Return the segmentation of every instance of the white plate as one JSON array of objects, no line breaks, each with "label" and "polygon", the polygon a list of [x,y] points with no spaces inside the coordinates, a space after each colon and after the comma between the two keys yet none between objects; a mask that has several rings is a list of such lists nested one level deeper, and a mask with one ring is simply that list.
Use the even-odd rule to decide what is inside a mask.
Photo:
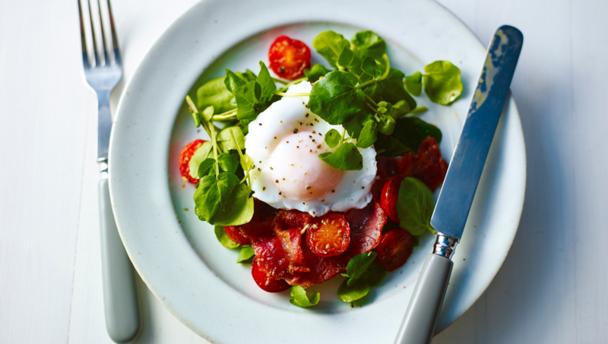
[{"label": "white plate", "polygon": [[[309,42],[321,30],[333,28],[349,36],[360,28],[372,29],[387,39],[393,63],[409,73],[436,59],[450,59],[462,69],[466,95],[451,107],[432,106],[425,119],[438,125],[445,135],[441,147],[447,159],[454,148],[484,57],[484,48],[465,26],[446,10],[429,0],[397,1],[310,0],[302,1],[268,0],[246,1],[209,0],[199,3],[173,24],[146,56],[122,98],[111,141],[110,187],[113,206],[123,242],[135,267],[154,294],[180,319],[199,334],[212,341],[229,343],[256,342],[323,343],[328,342],[391,343],[409,299],[422,258],[430,249],[430,236],[415,252],[404,268],[393,274],[375,294],[373,302],[362,308],[352,309],[339,303],[330,285],[323,288],[323,305],[315,310],[303,310],[289,304],[287,294],[267,294],[255,286],[248,268],[235,263],[236,254],[218,245],[209,226],[197,220],[192,211],[192,187],[183,185],[176,165],[178,149],[197,135],[183,106],[184,95],[200,80],[223,73],[224,68],[258,70],[257,62],[265,59],[269,42],[281,32]],[[511,99],[501,122],[463,239],[454,258],[455,266],[438,329],[443,329],[469,308],[487,287],[499,269],[510,247],[518,226],[525,190],[525,150],[517,109]]]}]

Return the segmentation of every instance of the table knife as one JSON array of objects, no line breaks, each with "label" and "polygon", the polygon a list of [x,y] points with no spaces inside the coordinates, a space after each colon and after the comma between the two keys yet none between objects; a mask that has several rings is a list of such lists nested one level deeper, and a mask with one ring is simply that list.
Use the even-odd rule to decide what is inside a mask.
[{"label": "table knife", "polygon": [[451,258],[458,242],[461,238],[490,147],[505,103],[508,99],[510,86],[523,43],[523,35],[517,28],[505,25],[497,30],[490,44],[478,84],[474,92],[473,97],[464,126],[447,171],[446,177],[431,218],[431,225],[437,232],[434,245],[423,267],[395,341],[396,344],[418,344],[429,343],[434,333],[436,319],[440,312],[453,264]]}]

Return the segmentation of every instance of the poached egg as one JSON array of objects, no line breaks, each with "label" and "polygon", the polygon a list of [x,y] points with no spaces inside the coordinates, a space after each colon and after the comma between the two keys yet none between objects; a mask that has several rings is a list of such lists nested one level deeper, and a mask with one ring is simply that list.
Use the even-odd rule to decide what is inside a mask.
[{"label": "poached egg", "polygon": [[371,189],[376,173],[376,152],[374,148],[358,148],[363,158],[363,167],[359,170],[344,171],[334,168],[319,158],[319,154],[330,150],[324,140],[325,134],[333,128],[341,133],[345,131],[341,125],[330,125],[307,108],[308,97],[313,85],[305,81],[289,87],[284,97],[271,105],[249,124],[245,142],[245,150],[255,165],[250,173],[251,187],[254,193],[254,197],[278,209],[295,209],[316,216],[320,216],[330,211],[346,211],[353,208],[364,208],[372,198]]}]

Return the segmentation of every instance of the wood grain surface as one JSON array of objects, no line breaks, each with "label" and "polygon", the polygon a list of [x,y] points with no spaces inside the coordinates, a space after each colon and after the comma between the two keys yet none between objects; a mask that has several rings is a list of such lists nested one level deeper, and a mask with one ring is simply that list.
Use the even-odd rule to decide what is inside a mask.
[{"label": "wood grain surface", "polygon": [[[442,4],[462,19],[484,43],[488,41],[497,26],[507,23],[518,27],[525,33],[525,44],[512,89],[521,113],[528,154],[528,183],[525,208],[519,232],[506,262],[488,290],[462,318],[434,339],[435,344],[460,343],[603,343],[608,325],[608,267],[607,193],[608,157],[603,144],[608,132],[606,109],[608,66],[608,46],[605,32],[608,1],[599,0],[440,0]],[[96,187],[96,103],[93,93],[85,86],[81,67],[76,4],[72,1],[0,0],[0,213],[0,343],[111,343],[105,334],[102,305]],[[181,14],[197,1],[193,0],[126,0],[113,2],[125,63],[125,74],[127,81],[155,39]],[[205,343],[167,312],[139,280],[139,292],[143,313],[143,328],[135,343]],[[122,86],[113,95],[117,101]]]}]

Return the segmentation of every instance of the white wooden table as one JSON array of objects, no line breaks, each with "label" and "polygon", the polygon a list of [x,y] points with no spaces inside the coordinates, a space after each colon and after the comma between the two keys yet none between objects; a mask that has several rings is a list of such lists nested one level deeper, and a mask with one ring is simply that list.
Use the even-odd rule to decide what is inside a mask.
[{"label": "white wooden table", "polygon": [[[512,88],[522,115],[528,155],[528,185],[525,208],[520,229],[508,259],[487,292],[462,318],[436,338],[435,343],[603,343],[608,325],[608,229],[607,193],[608,155],[604,147],[608,124],[606,101],[608,97],[608,40],[605,33],[608,2],[603,0],[440,0],[447,7],[458,15],[485,43],[498,25],[508,23],[518,26],[526,35],[525,47]],[[72,1],[0,0],[0,343],[109,343],[104,328],[101,295],[95,165],[96,126],[94,94],[84,85],[80,58],[76,3]],[[131,76],[147,50],[172,21],[194,4],[195,0],[114,1],[114,9],[124,54],[126,80]],[[139,291],[143,312],[143,329],[136,343],[199,343],[203,341],[163,309],[140,281]]]}]

